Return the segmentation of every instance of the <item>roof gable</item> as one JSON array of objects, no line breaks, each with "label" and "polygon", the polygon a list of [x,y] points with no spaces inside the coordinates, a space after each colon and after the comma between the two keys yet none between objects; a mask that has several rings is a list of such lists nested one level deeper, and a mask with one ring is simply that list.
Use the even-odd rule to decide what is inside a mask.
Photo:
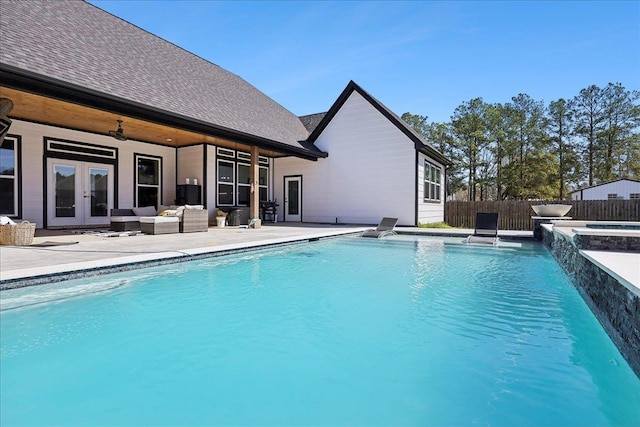
[{"label": "roof gable", "polygon": [[120,99],[143,106],[236,132],[241,135],[251,135],[263,140],[272,141],[306,151],[300,142],[306,140],[309,133],[299,118],[238,76],[183,49],[83,1],[76,0],[2,2],[2,13],[0,17],[0,37],[2,41],[1,69],[19,70],[54,81],[86,89],[110,98]]},{"label": "roof gable", "polygon": [[415,149],[445,165],[450,165],[452,162],[437,150],[403,120],[384,105],[364,90],[353,81],[349,83],[322,119],[313,130],[310,135],[308,141],[315,142],[320,135],[342,107],[352,93],[356,91],[414,143]]}]

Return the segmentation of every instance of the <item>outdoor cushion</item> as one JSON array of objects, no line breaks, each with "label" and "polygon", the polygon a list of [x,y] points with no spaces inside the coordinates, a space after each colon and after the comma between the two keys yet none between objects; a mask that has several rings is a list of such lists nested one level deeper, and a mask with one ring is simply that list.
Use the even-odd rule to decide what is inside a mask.
[{"label": "outdoor cushion", "polygon": [[161,216],[146,216],[140,218],[140,223],[149,223],[153,224],[164,223],[179,222],[179,219],[177,217]]},{"label": "outdoor cushion", "polygon": [[153,206],[147,206],[145,207],[135,207],[132,209],[134,214],[138,216],[152,216],[156,215],[156,208]]},{"label": "outdoor cushion", "polygon": [[139,217],[137,216],[111,216],[110,219],[111,222],[132,222],[139,221]]}]

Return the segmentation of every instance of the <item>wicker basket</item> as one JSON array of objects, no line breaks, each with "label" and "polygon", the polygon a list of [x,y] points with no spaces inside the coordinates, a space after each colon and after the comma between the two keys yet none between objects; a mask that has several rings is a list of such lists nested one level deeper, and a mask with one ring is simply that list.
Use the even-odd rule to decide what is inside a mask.
[{"label": "wicker basket", "polygon": [[35,233],[36,224],[26,221],[22,221],[21,223],[14,225],[4,225],[0,226],[0,245],[27,246],[32,244]]}]

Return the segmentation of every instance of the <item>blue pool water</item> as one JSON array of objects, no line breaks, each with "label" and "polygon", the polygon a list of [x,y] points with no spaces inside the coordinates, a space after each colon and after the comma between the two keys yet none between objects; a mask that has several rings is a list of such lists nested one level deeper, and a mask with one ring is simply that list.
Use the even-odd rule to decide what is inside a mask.
[{"label": "blue pool water", "polygon": [[0,292],[0,425],[365,425],[618,426],[640,424],[640,379],[636,377],[559,267],[543,247],[531,245],[520,249],[465,246],[446,239],[397,237],[380,241],[350,238],[337,239],[32,288]]}]

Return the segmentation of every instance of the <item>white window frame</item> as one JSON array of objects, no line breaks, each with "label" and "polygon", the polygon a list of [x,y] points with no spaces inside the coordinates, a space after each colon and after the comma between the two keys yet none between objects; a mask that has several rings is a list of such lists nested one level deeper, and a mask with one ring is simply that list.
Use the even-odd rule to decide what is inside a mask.
[{"label": "white window frame", "polygon": [[[218,146],[216,151],[218,156],[216,163],[217,168],[216,173],[216,192],[217,206],[234,206],[245,207],[249,205],[238,203],[240,188],[246,188],[252,185],[249,183],[241,183],[238,176],[240,170],[239,166],[247,167],[251,168],[251,154],[247,152],[227,149]],[[269,158],[265,156],[259,156],[259,161],[258,163],[260,170],[266,170],[267,184],[258,184],[253,190],[260,192],[261,189],[265,189],[269,198],[269,188],[271,179],[270,175],[271,167]],[[220,163],[224,162],[232,165],[233,174],[231,182],[224,181],[220,181],[219,177]],[[220,203],[220,185],[224,185],[233,186],[233,203]]]},{"label": "white window frame", "polygon": [[[259,166],[260,170],[264,169],[265,171],[266,169],[266,184],[260,184],[260,182],[257,189],[258,193],[258,197],[260,198],[260,189],[264,188],[265,190],[266,188],[267,200],[269,197],[269,183],[270,179],[269,175],[269,170],[270,170],[268,166],[261,166],[263,165]],[[263,200],[258,200],[261,201]]]},{"label": "white window frame", "polygon": [[20,151],[19,147],[20,143],[20,139],[17,137],[9,136],[5,136],[5,141],[10,139],[13,143],[13,175],[0,175],[0,179],[13,180],[14,197],[13,204],[13,213],[2,213],[1,215],[12,217],[17,217],[19,214],[19,172],[18,170],[19,166],[19,155]]},{"label": "white window frame", "polygon": [[[440,203],[442,200],[442,167],[436,165],[424,159],[423,180],[423,201],[430,203]],[[432,170],[436,171],[436,180],[432,180]]]},{"label": "white window frame", "polygon": [[[240,187],[249,188],[249,195],[250,193],[250,188],[251,184],[249,183],[241,183],[239,179],[239,176],[240,166],[248,167],[250,172],[251,168],[251,165],[243,162],[237,162],[236,165],[236,189],[235,193],[237,204],[237,206],[249,206],[249,204],[240,204],[238,198],[239,200]],[[241,152],[237,152],[239,159],[240,157]]]},{"label": "white window frame", "polygon": [[[236,200],[236,189],[235,185],[237,180],[236,177],[236,161],[231,159],[221,158],[217,158],[216,183],[216,190],[217,206],[235,206]],[[225,203],[220,203],[220,185],[227,185],[232,187],[232,200],[231,204]],[[229,163],[232,167],[231,181],[220,181],[220,162]]]},{"label": "white window frame", "polygon": [[[159,157],[141,154],[134,154],[135,162],[135,206],[140,208],[138,198],[139,194],[138,189],[141,188],[157,188],[157,204],[156,208],[162,204],[162,196],[161,192],[162,186],[162,159]],[[157,184],[139,184],[139,160],[141,159],[149,160],[157,162],[157,166],[158,176]]]},{"label": "white window frame", "polygon": [[630,199],[640,199],[640,193],[630,193]]}]

